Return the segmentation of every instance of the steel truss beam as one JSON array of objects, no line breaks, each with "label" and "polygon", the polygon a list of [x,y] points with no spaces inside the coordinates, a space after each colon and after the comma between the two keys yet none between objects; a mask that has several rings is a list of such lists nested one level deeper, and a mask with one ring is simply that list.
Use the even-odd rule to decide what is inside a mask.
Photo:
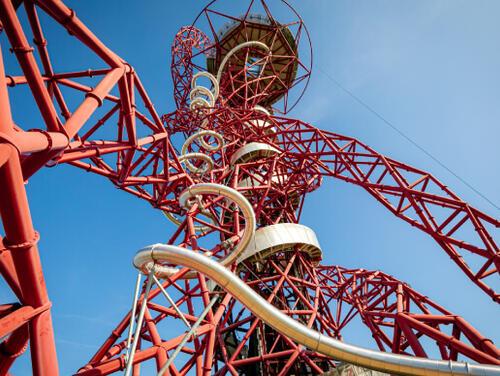
[{"label": "steel truss beam", "polygon": [[[360,186],[398,217],[432,237],[472,281],[498,303],[500,296],[489,284],[500,272],[499,250],[490,233],[500,222],[465,202],[431,174],[382,155],[356,139],[321,130],[301,121],[271,115],[253,109],[261,93],[254,92],[257,85],[245,65],[223,76],[220,95],[213,109],[201,116],[188,108],[193,73],[201,68],[192,60],[223,49],[194,26],[181,29],[173,42],[171,67],[177,110],[160,118],[134,69],[99,40],[64,2],[52,0],[24,0],[28,26],[23,29],[11,0],[0,0],[0,32],[5,32],[23,75],[5,76],[0,52],[0,211],[5,232],[0,251],[0,272],[19,301],[0,306],[0,354],[0,376],[5,374],[30,343],[34,375],[57,375],[58,371],[48,298],[36,245],[38,238],[31,221],[24,182],[43,166],[65,163],[105,177],[119,188],[149,202],[154,207],[182,218],[178,229],[169,240],[169,244],[180,244],[221,259],[238,240],[241,224],[239,211],[219,197],[207,197],[187,210],[177,203],[180,193],[197,181],[228,185],[244,194],[252,205],[260,226],[299,221],[306,194],[320,187],[323,177],[329,176]],[[358,316],[366,325],[380,350],[419,356],[436,356],[449,360],[464,358],[483,363],[498,364],[498,348],[466,322],[386,273],[314,265],[305,253],[295,250],[275,254],[260,264],[243,263],[234,269],[254,290],[292,317],[334,338],[342,338],[342,330]],[[300,346],[265,325],[223,291],[213,286],[201,275],[191,281],[183,279],[187,268],[161,282],[190,324],[196,322],[213,297],[218,298],[186,344],[179,349],[186,361],[171,363],[169,373],[181,376],[194,369],[199,374],[240,374],[256,367],[269,374],[317,374],[335,366],[335,361]],[[184,331],[165,339],[161,326],[181,315],[170,302],[160,301],[161,288],[154,288],[149,296],[134,362],[134,372],[138,372],[140,363],[151,359],[160,370],[183,339]],[[100,59],[102,66],[84,71],[56,72],[38,14],[40,9]],[[185,170],[169,137],[179,131],[190,137],[201,128],[222,134],[225,147],[205,153],[215,162],[213,170],[200,176]],[[124,370],[127,329],[132,315],[130,311],[79,374],[102,375]],[[28,85],[45,125],[28,132],[12,121],[7,88]],[[279,153],[231,166],[231,155],[249,142],[267,143]],[[278,40],[283,30],[264,6],[269,22],[263,40]],[[274,75],[265,78],[273,82],[290,66],[278,55]],[[69,109],[68,89],[82,97],[73,114]],[[214,33],[212,18],[216,13],[206,8],[203,13]],[[217,233],[221,241],[215,246],[206,244],[206,238]],[[248,60],[252,49],[243,49],[239,57]],[[29,46],[26,29],[30,28],[35,48]],[[272,94],[287,102],[289,92]],[[308,68],[292,85],[308,78]],[[187,152],[195,153],[201,146],[193,143]],[[234,34],[236,39],[245,37],[243,29]],[[268,64],[274,57],[265,55],[262,60]],[[242,21],[245,27],[252,27],[252,22]],[[196,226],[206,227],[206,232],[198,231]],[[299,35],[304,24],[299,19]],[[137,304],[144,302],[144,291]]]}]

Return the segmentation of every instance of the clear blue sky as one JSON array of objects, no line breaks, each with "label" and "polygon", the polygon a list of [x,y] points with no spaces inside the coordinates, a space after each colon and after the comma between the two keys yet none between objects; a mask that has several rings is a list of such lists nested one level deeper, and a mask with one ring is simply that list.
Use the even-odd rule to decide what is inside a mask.
[{"label": "clear blue sky", "polygon": [[[499,205],[500,201],[499,151],[500,121],[500,22],[500,2],[495,0],[438,0],[401,1],[295,0],[293,4],[308,25],[313,42],[315,64],[330,74]],[[61,374],[71,374],[87,361],[129,308],[135,275],[130,261],[137,249],[146,244],[165,241],[174,229],[160,214],[144,202],[116,189],[104,179],[67,166],[41,170],[27,186],[35,228],[41,233],[40,250],[53,310]],[[302,222],[315,230],[322,245],[326,263],[382,270],[410,283],[413,287],[469,321],[500,344],[499,308],[464,276],[430,237],[415,230],[392,215],[362,189],[335,181],[326,181],[322,188],[308,198]],[[173,107],[170,73],[170,43],[178,28],[191,22],[203,3],[195,0],[173,1],[88,0],[84,2],[74,0],[67,2],[95,33],[111,48],[135,67],[160,113],[171,111]],[[321,128],[356,137],[389,156],[432,172],[468,202],[498,218],[499,212],[338,89],[316,69],[306,96],[290,116],[310,122]],[[56,70],[96,67],[85,52],[74,50],[67,34],[51,23],[45,23],[49,50],[57,59]],[[26,129],[37,127],[38,118],[30,101],[22,99],[23,88],[16,88],[12,93],[15,110],[14,119]],[[364,331],[357,327],[347,333],[346,340],[366,346],[372,345]],[[29,358],[25,356],[13,369],[13,375],[30,375]],[[0,302],[9,302],[13,299],[5,284],[0,281]],[[7,73],[16,73],[12,58],[7,58]],[[7,51],[5,35],[0,35],[3,52]]]}]

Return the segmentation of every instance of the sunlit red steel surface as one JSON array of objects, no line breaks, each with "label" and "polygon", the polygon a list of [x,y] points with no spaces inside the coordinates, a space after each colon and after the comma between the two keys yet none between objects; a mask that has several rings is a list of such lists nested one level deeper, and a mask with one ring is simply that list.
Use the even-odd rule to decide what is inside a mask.
[{"label": "sunlit red steel surface", "polygon": [[[25,352],[29,341],[34,375],[57,375],[57,361],[48,298],[37,248],[38,237],[31,220],[24,182],[44,166],[66,163],[109,179],[117,187],[149,202],[180,224],[168,242],[209,253],[220,260],[238,240],[243,223],[238,209],[216,196],[205,195],[187,209],[179,205],[179,193],[196,183],[207,182],[228,185],[243,194],[253,206],[259,228],[281,223],[298,223],[306,194],[320,187],[323,177],[333,177],[362,187],[393,214],[432,237],[468,277],[498,304],[500,297],[488,282],[498,277],[500,258],[497,246],[490,233],[500,222],[467,204],[431,174],[382,155],[356,139],[321,130],[302,121],[284,117],[303,94],[312,66],[297,53],[311,50],[307,31],[299,16],[286,3],[282,4],[295,20],[281,24],[272,17],[267,3],[250,2],[241,14],[228,15],[216,8],[218,2],[209,3],[192,25],[181,29],[172,43],[172,76],[177,110],[160,118],[133,68],[101,42],[64,3],[57,1],[20,1],[0,0],[1,27],[24,75],[7,76],[0,59],[0,211],[5,232],[0,253],[0,272],[18,299],[16,303],[0,305],[0,375],[6,375],[14,360]],[[232,265],[233,270],[264,298],[295,319],[331,337],[342,339],[342,330],[358,316],[367,327],[379,350],[425,357],[438,353],[442,359],[468,359],[480,363],[499,364],[499,352],[493,343],[464,320],[384,272],[321,265],[298,245],[268,253],[263,259],[249,259]],[[189,280],[182,278],[189,270],[184,269],[162,281],[189,323],[194,324],[214,296],[218,297],[196,330],[196,334],[181,350],[182,356],[170,365],[169,374],[185,374],[193,370],[198,374],[319,374],[335,367],[335,360],[306,349],[273,330],[221,289],[215,288],[201,275]],[[133,373],[138,375],[141,364],[150,361],[160,370],[181,341],[185,328],[165,327],[180,314],[162,299],[158,286],[150,292],[135,359]],[[105,67],[73,72],[54,72],[49,47],[37,14],[42,10],[99,58]],[[124,370],[127,361],[125,351],[130,311],[78,374],[103,375]],[[197,174],[187,168],[184,155],[170,142],[170,136],[178,133],[188,137],[201,130],[213,131],[222,136],[224,146],[210,151],[195,143],[186,146],[186,153],[204,152],[213,162],[212,170]],[[28,85],[44,123],[44,128],[26,130],[12,120],[8,93],[18,85]],[[191,106],[192,74],[206,71],[219,78],[219,93],[209,108]],[[64,93],[68,88],[81,95],[81,103],[70,113]],[[236,161],[234,156],[249,143],[266,144]],[[22,26],[17,13],[25,11],[29,25]],[[29,28],[34,36],[34,49],[29,43],[25,31]],[[206,162],[193,160],[193,169],[201,169]],[[80,82],[82,78],[95,80],[92,86]],[[476,239],[461,235],[472,229]],[[116,86],[118,95],[110,94]]]}]

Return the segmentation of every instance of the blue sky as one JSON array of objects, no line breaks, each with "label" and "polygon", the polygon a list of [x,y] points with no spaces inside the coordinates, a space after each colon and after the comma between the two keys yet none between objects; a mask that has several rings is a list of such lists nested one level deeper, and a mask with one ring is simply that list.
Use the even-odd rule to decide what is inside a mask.
[{"label": "blue sky", "polygon": [[[499,205],[500,187],[498,142],[500,130],[500,22],[500,2],[479,0],[359,1],[306,0],[292,2],[308,26],[313,43],[315,65],[328,73]],[[37,172],[27,186],[35,228],[41,233],[40,250],[53,310],[61,373],[68,376],[88,360],[129,308],[135,276],[130,260],[140,246],[166,240],[173,230],[172,225],[146,203],[118,190],[104,179],[66,165]],[[500,340],[499,308],[464,276],[430,237],[415,230],[392,215],[362,189],[341,182],[326,180],[323,186],[307,199],[302,222],[316,231],[325,255],[325,263],[382,270],[401,279],[450,310],[461,315],[498,344]],[[204,2],[189,0],[183,2],[110,0],[67,1],[85,23],[112,49],[134,66],[160,114],[174,109],[170,76],[170,44],[177,30],[193,19]],[[391,157],[430,171],[471,204],[496,217],[499,212],[416,148],[340,90],[316,68],[306,95],[290,115],[312,123],[321,128],[356,137]],[[50,51],[57,57],[56,69],[97,67],[87,53],[70,50],[67,34],[49,22],[46,28]],[[15,120],[26,129],[36,127],[37,116],[30,101],[21,95],[24,89],[16,88],[12,95]],[[364,331],[355,327],[345,338],[368,347]],[[25,357],[14,366],[13,375],[30,375],[29,357]],[[12,296],[2,281],[0,285],[0,302],[12,301]],[[7,57],[7,74],[16,71],[12,58]],[[5,35],[0,35],[3,53],[7,52]]]}]

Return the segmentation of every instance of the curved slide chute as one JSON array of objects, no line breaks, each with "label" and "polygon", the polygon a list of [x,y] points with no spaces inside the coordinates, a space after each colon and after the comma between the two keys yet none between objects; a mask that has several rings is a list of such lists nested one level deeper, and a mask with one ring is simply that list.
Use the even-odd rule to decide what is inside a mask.
[{"label": "curved slide chute", "polygon": [[173,245],[155,244],[142,249],[136,254],[133,265],[145,273],[149,273],[148,266],[151,262],[158,263],[171,263],[181,265],[202,273],[222,287],[226,291],[248,308],[254,315],[283,335],[312,350],[338,360],[368,368],[394,374],[435,376],[450,375],[461,375],[496,376],[500,375],[500,366],[473,364],[465,362],[434,360],[382,352],[348,344],[324,335],[308,327],[288,316],[270,304],[229,270],[215,261],[197,252]]}]

